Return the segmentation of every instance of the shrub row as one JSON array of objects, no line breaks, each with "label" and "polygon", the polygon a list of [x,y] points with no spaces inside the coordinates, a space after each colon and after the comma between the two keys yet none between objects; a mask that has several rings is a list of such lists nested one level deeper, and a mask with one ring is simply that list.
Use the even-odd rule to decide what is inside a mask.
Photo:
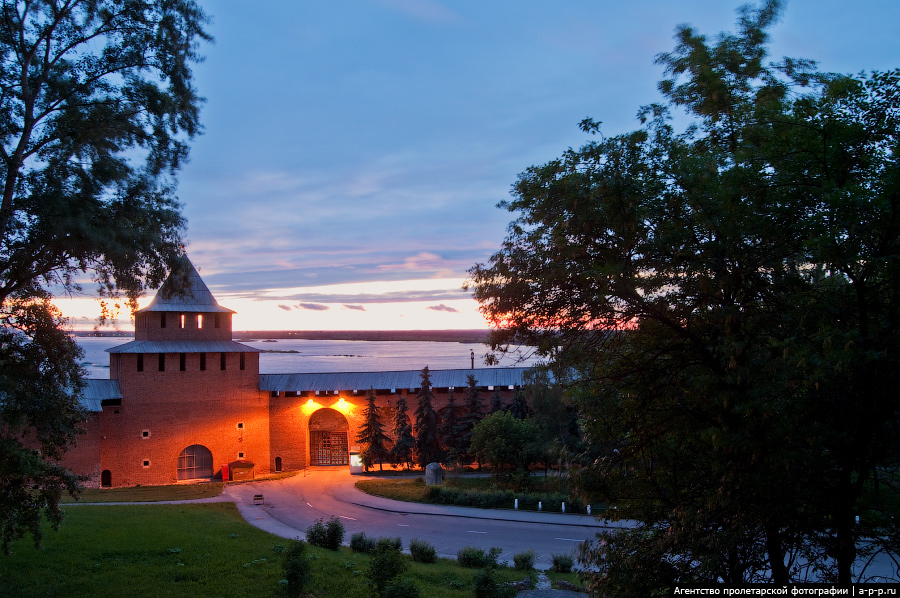
[{"label": "shrub row", "polygon": [[[351,535],[350,547],[353,552],[372,554],[393,550],[398,552],[402,551],[402,541],[400,537],[390,538],[369,538],[363,531]],[[412,539],[409,545],[411,559],[416,562],[427,563],[434,563],[437,559],[436,549],[427,541]]]},{"label": "shrub row", "polygon": [[[352,551],[374,554],[367,573],[377,598],[419,598],[419,590],[411,580],[401,577],[408,567],[408,562],[402,554],[402,540],[398,538],[368,538],[363,531],[352,535],[350,546]],[[503,550],[495,546],[487,551],[473,546],[467,546],[457,552],[458,566],[481,569],[474,582],[473,595],[477,598],[504,598],[513,596],[515,592],[510,588],[496,582],[490,571],[500,566],[497,560]],[[283,561],[285,593],[290,598],[302,596],[311,582],[311,565],[305,551],[306,543],[297,539],[285,550],[281,545],[279,552],[285,552]],[[326,522],[318,520],[307,529],[307,541],[311,544],[336,551],[343,539],[344,529],[342,524],[336,517]],[[411,560],[430,564],[436,561],[435,547],[425,541],[414,539],[410,543]],[[534,567],[535,551],[530,550],[513,555],[514,569],[521,571],[531,571]],[[572,570],[573,560],[572,556],[552,554],[552,570],[559,572],[568,572]]]},{"label": "shrub row", "polygon": [[491,548],[487,553],[482,549],[471,546],[466,546],[458,551],[457,556],[457,561],[460,566],[467,568],[475,568],[479,569],[490,568],[495,568],[499,566],[497,559],[502,552],[502,549],[495,547]]},{"label": "shrub row", "polygon": [[353,552],[365,553],[370,554],[384,551],[390,549],[398,551],[402,551],[402,541],[400,537],[388,538],[371,538],[366,536],[364,532],[359,532],[351,535],[350,547]]},{"label": "shrub row", "polygon": [[519,509],[526,510],[538,510],[538,502],[542,503],[542,510],[549,512],[560,512],[562,503],[566,503],[566,512],[573,513],[586,513],[586,507],[582,500],[570,497],[563,493],[518,493],[512,490],[495,490],[491,491],[475,490],[467,490],[446,486],[434,485],[428,487],[426,496],[428,500],[434,503],[461,506],[469,506],[483,508],[513,508],[517,498],[519,502]]}]

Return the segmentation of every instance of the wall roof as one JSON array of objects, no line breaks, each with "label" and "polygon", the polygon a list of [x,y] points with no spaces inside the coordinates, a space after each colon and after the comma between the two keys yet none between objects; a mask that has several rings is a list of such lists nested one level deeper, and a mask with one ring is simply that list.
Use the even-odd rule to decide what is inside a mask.
[{"label": "wall roof", "polygon": [[[389,389],[415,389],[421,386],[421,373],[418,369],[408,371],[376,372],[301,373],[297,374],[260,374],[259,390],[270,391],[315,391]],[[467,377],[474,374],[478,387],[493,386],[522,386],[524,374],[531,368],[512,368],[459,369],[451,370],[429,370],[431,385],[438,388],[453,387],[460,390],[467,386]]]},{"label": "wall roof", "polygon": [[90,412],[102,412],[102,401],[112,399],[122,399],[121,391],[117,380],[97,379],[87,379],[80,400],[82,406]]}]

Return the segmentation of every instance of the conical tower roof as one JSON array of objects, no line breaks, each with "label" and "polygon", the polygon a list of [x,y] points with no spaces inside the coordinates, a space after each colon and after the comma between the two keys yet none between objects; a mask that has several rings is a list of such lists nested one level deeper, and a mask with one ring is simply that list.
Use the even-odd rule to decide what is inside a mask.
[{"label": "conical tower roof", "polygon": [[207,313],[235,313],[234,311],[220,306],[189,259],[185,256],[172,270],[152,301],[148,306],[138,311],[139,313],[148,312],[184,312]]}]

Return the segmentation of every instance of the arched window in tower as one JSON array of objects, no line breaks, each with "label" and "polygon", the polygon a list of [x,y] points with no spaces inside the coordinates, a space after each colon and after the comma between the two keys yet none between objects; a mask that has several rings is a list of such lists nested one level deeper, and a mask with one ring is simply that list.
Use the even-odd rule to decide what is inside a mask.
[{"label": "arched window in tower", "polygon": [[212,455],[209,449],[202,445],[191,445],[183,450],[179,455],[177,469],[177,480],[184,480],[202,478],[209,478],[213,476],[213,462]]}]

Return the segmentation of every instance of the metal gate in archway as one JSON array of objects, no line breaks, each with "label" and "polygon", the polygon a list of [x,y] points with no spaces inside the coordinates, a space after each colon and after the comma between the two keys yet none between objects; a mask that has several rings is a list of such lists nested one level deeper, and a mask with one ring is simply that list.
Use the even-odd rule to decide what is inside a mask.
[{"label": "metal gate in archway", "polygon": [[311,431],[311,453],[310,457],[311,465],[349,465],[349,456],[347,438],[347,432],[323,431]]},{"label": "metal gate in archway", "polygon": [[310,465],[316,466],[341,465],[349,465],[348,433],[349,429],[348,421],[342,413],[330,408],[322,408],[312,414],[309,421]]}]

